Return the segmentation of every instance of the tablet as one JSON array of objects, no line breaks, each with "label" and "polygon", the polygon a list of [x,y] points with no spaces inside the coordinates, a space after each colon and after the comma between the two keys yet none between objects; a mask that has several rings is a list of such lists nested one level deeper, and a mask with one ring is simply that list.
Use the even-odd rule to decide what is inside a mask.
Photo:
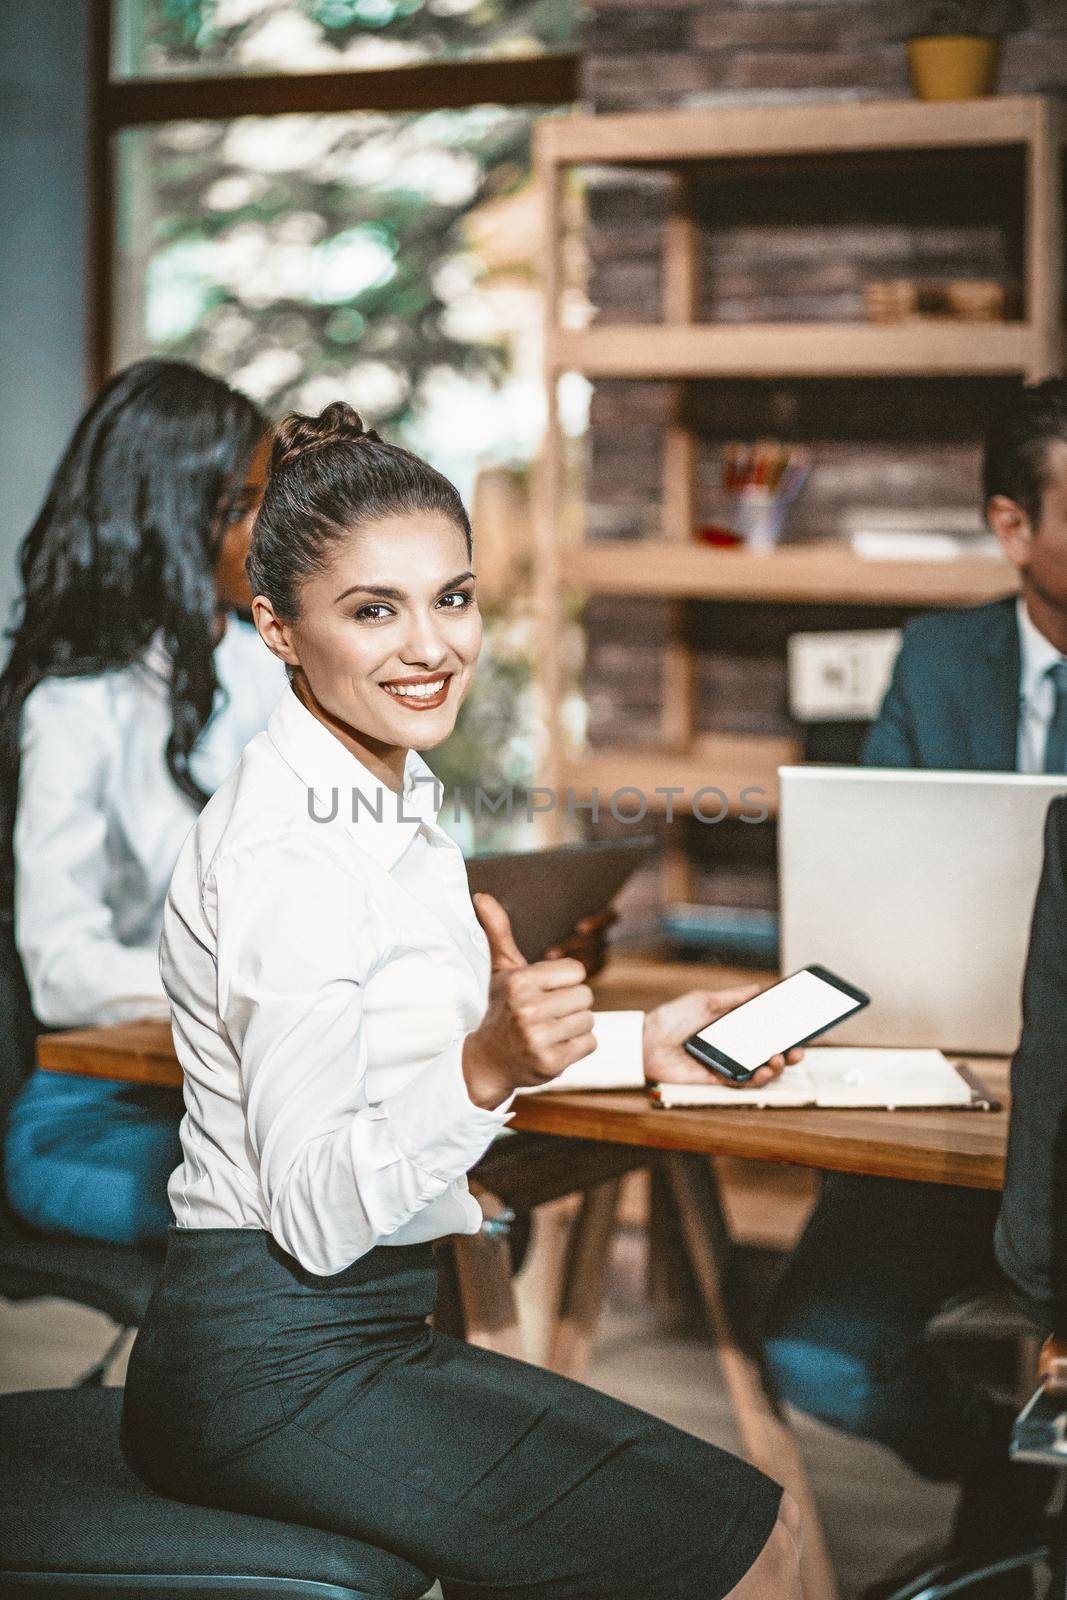
[{"label": "tablet", "polygon": [[563,942],[572,932],[577,921],[606,909],[632,873],[650,860],[660,847],[660,840],[649,834],[630,839],[597,841],[523,852],[490,854],[469,858],[466,863],[471,893],[488,892],[498,899],[508,911],[516,944],[530,962],[540,959],[546,949]]}]

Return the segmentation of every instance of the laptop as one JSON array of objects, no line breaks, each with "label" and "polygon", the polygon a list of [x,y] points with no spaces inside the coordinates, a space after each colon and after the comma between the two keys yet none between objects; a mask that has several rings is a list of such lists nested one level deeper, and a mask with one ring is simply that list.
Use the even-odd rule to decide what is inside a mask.
[{"label": "laptop", "polygon": [[1042,862],[1044,820],[1051,799],[1067,791],[1067,777],[810,766],[780,768],[779,854],[782,970],[788,972],[817,961],[872,995],[870,1006],[834,1031],[834,1042],[874,1046],[937,1046],[951,1051],[1008,1054],[1017,1046],[1021,1019],[1021,987],[1033,905]]}]

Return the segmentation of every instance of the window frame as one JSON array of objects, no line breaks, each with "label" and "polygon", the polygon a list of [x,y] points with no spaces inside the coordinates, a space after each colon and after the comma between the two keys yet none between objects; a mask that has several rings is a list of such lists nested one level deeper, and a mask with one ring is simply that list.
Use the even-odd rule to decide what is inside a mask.
[{"label": "window frame", "polygon": [[208,75],[197,78],[150,77],[119,81],[111,77],[112,0],[90,0],[88,109],[87,314],[86,343],[88,392],[93,394],[112,371],[115,197],[113,136],[126,129],[180,120],[223,120],[243,115],[267,116],[297,113],[418,112],[469,107],[481,104],[558,106],[579,99],[581,55],[576,52],[300,74]]}]

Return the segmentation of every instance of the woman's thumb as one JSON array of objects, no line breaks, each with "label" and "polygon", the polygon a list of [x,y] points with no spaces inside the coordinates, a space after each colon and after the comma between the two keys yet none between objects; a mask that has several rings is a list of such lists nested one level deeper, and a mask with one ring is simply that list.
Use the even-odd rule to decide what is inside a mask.
[{"label": "woman's thumb", "polygon": [[521,967],[528,965],[526,959],[519,950],[514,939],[508,914],[502,904],[493,896],[484,891],[472,896],[472,903],[489,943],[493,970]]}]

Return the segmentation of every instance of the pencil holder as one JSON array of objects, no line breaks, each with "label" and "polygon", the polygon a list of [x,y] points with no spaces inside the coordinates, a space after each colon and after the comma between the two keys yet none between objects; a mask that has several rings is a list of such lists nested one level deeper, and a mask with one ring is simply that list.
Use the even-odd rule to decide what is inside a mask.
[{"label": "pencil holder", "polygon": [[751,488],[731,497],[729,523],[742,538],[747,550],[771,550],[777,546],[783,529],[790,502],[785,496],[765,488]]},{"label": "pencil holder", "polygon": [[726,519],[729,527],[750,551],[771,551],[779,544],[788,510],[807,478],[811,459],[809,450],[784,445],[774,440],[758,440],[753,446],[731,443],[724,445],[721,484],[727,510]]}]

